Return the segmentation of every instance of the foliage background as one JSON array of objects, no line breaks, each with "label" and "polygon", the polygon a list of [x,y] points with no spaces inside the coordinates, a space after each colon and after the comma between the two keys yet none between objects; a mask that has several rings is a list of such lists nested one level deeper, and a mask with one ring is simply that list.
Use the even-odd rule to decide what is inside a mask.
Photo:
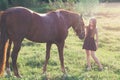
[{"label": "foliage background", "polygon": [[[77,3],[78,2],[87,4],[85,3],[93,3],[97,1],[100,2],[120,2],[120,0],[89,0],[91,1],[87,0],[0,0],[0,10],[4,10],[9,7],[14,6],[21,6],[28,7],[39,6],[44,3],[58,2],[62,2],[60,3],[65,2]],[[85,4],[85,6],[86,6],[86,5]]]}]

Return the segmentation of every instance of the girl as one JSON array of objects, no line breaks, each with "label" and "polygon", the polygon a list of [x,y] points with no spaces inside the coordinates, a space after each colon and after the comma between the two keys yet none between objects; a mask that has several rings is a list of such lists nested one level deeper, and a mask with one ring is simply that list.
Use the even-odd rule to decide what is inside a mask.
[{"label": "girl", "polygon": [[[95,53],[96,49],[97,51],[98,45],[98,32],[96,26],[96,19],[95,18],[91,18],[89,22],[89,24],[87,28],[86,26],[85,34],[85,38],[83,46],[83,49],[85,49],[87,57],[86,56],[87,60],[87,70],[91,70],[90,56],[92,56],[92,57],[97,64],[98,64],[99,68],[100,71],[104,69],[103,68],[100,62],[96,56]],[[95,40],[94,38],[95,36]]]}]

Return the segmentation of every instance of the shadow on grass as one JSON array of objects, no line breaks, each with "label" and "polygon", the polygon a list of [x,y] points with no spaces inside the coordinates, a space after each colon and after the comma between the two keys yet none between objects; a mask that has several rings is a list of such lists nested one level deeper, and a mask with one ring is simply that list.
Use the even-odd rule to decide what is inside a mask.
[{"label": "shadow on grass", "polygon": [[83,80],[82,76],[80,79],[78,76],[72,76],[65,74],[61,75],[62,76],[59,75],[51,78],[50,76],[46,75],[42,76],[42,78],[40,79],[45,80]]},{"label": "shadow on grass", "polygon": [[36,43],[32,42],[28,41],[30,42],[23,42],[22,44],[23,48],[25,46],[33,46],[38,45]]},{"label": "shadow on grass", "polygon": [[33,60],[28,61],[25,65],[31,67],[32,68],[36,68],[36,67],[40,68],[44,65],[44,61],[42,61],[42,60],[38,62],[39,61]]},{"label": "shadow on grass", "polygon": [[[26,66],[30,66],[28,67],[34,68],[38,67],[39,68],[43,67],[45,61],[43,60],[37,61],[39,60],[35,60],[35,58],[33,59],[28,60],[26,64],[24,65]],[[57,66],[58,65],[57,62],[49,60],[48,65],[53,66]]]},{"label": "shadow on grass", "polygon": [[120,69],[116,69],[118,70],[114,70],[114,73],[120,75]]},{"label": "shadow on grass", "polygon": [[[40,68],[44,65],[45,61],[45,58],[42,59],[43,56],[39,55],[35,55],[33,56],[32,56],[28,58],[26,64],[25,62],[25,66],[28,66],[32,68],[36,68],[36,67]],[[53,66],[57,66],[58,65],[57,61],[51,59],[48,61],[48,65]]]}]

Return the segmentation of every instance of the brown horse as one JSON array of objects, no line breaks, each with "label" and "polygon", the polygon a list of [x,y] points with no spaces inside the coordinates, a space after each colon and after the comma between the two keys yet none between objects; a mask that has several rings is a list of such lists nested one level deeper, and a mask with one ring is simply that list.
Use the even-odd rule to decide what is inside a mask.
[{"label": "brown horse", "polygon": [[17,59],[18,53],[21,47],[21,44],[24,38],[25,38],[32,41],[42,43],[46,43],[46,59],[43,68],[43,72],[45,72],[48,61],[50,57],[50,52],[51,46],[52,44],[56,44],[58,48],[59,56],[60,61],[61,65],[62,72],[65,73],[64,62],[63,51],[65,40],[68,34],[68,30],[72,25],[72,27],[76,33],[79,38],[82,39],[84,38],[84,23],[82,18],[83,17],[78,14],[70,11],[64,10],[59,10],[51,12],[44,14],[40,14],[29,9],[22,7],[15,7],[5,10],[3,14],[2,12],[1,20],[0,24],[1,23],[0,27],[1,31],[1,37],[0,44],[1,42],[0,49],[0,75],[4,75],[3,74],[5,68],[5,64],[6,64],[6,68],[9,73],[9,60],[10,52],[11,42],[13,42],[13,50],[11,55],[12,59],[12,65],[14,73],[14,74],[16,77],[20,77],[17,66],[16,61],[17,63]]}]

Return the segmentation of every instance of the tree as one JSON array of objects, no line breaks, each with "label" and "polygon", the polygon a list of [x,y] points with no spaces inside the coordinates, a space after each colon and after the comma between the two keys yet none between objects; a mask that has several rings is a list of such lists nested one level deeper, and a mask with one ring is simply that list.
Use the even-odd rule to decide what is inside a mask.
[{"label": "tree", "polygon": [[8,6],[8,1],[6,0],[0,0],[0,10],[5,10]]}]

